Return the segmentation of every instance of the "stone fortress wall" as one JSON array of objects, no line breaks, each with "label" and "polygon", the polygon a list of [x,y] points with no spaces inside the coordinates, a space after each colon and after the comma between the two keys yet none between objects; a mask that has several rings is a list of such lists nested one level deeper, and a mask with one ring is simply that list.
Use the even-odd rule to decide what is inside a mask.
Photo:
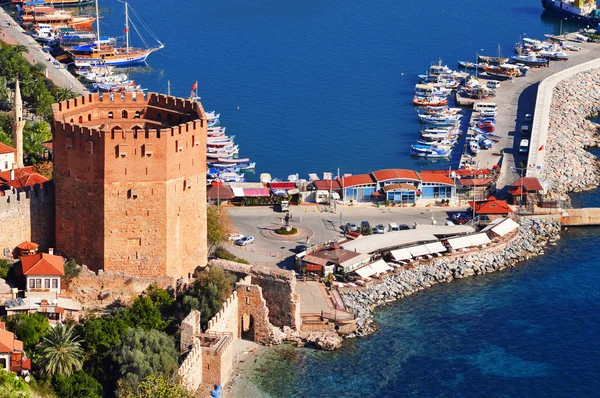
[{"label": "stone fortress wall", "polygon": [[33,241],[40,245],[40,251],[45,251],[49,248],[54,247],[55,237],[54,227],[55,223],[54,212],[55,194],[53,182],[45,182],[42,186],[35,185],[33,189],[28,188],[23,191],[5,191],[5,196],[0,196],[0,257],[12,258],[15,247],[25,241]]},{"label": "stone fortress wall", "polygon": [[207,252],[206,241],[206,116],[200,103],[154,93],[142,94],[127,93],[122,96],[90,94],[53,105],[53,125],[54,167],[56,191],[56,240],[58,250],[95,271],[103,270],[147,277],[159,276],[188,277],[197,267],[206,265]]}]

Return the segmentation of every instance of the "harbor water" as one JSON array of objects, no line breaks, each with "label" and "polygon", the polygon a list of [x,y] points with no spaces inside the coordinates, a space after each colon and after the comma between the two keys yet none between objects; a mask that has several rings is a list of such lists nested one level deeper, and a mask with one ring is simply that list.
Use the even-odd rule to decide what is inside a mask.
[{"label": "harbor water", "polygon": [[[204,108],[221,112],[221,122],[240,146],[240,157],[248,157],[257,162],[256,174],[266,172],[283,179],[296,172],[304,179],[309,172],[361,173],[390,167],[420,169],[457,167],[461,149],[455,148],[452,158],[431,162],[409,156],[410,145],[416,142],[420,126],[411,99],[417,77],[440,59],[455,70],[458,60],[474,61],[477,53],[495,56],[500,44],[503,56],[512,56],[514,43],[521,37],[543,38],[543,33],[559,33],[559,21],[542,15],[540,0],[512,2],[481,1],[473,2],[431,0],[427,5],[386,0],[376,2],[361,0],[336,1],[234,0],[223,2],[182,0],[173,4],[131,1],[132,7],[167,47],[149,56],[148,67],[132,71],[131,77],[151,91],[166,92],[169,80],[173,95],[188,96],[196,79]],[[123,5],[115,0],[101,0],[102,34],[123,36]],[[141,44],[131,28],[133,44]],[[576,28],[565,23],[564,30]]]}]

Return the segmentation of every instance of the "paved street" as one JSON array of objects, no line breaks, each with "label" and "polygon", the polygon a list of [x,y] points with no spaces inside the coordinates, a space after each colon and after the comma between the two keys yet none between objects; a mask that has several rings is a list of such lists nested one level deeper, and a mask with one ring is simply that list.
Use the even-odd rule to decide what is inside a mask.
[{"label": "paved street", "polygon": [[343,237],[340,226],[348,222],[354,222],[358,224],[364,220],[369,221],[371,228],[378,224],[386,225],[390,223],[413,225],[414,223],[430,225],[433,217],[438,225],[443,225],[448,219],[448,213],[464,211],[467,207],[455,208],[425,208],[421,207],[409,208],[377,208],[371,205],[351,206],[338,206],[337,213],[326,212],[323,206],[315,206],[306,205],[298,207],[292,207],[291,212],[293,219],[289,224],[298,228],[302,234],[292,238],[273,236],[270,231],[281,226],[281,220],[283,213],[276,212],[270,207],[225,207],[233,228],[241,234],[254,236],[256,242],[243,248],[231,247],[233,253],[250,261],[271,265],[281,263],[284,259],[293,255],[293,250],[296,246],[306,244],[306,239],[310,236],[310,245],[330,240],[337,240]]},{"label": "paved street", "polygon": [[66,68],[64,64],[58,64],[58,66],[53,63],[54,59],[49,54],[42,51],[42,47],[30,36],[25,34],[23,29],[2,9],[0,9],[0,25],[1,33],[0,38],[4,41],[10,44],[20,44],[28,48],[30,52],[23,54],[32,64],[41,63],[45,65],[48,72],[47,77],[53,81],[58,86],[65,86],[69,88],[74,92],[80,94],[88,94],[89,92]]}]

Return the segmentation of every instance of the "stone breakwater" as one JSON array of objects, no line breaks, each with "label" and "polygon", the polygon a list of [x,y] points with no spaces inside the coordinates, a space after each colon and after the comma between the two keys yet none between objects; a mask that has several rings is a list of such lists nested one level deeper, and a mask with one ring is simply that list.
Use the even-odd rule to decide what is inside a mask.
[{"label": "stone breakwater", "polygon": [[[586,148],[598,146],[600,142],[598,131],[599,125],[589,120],[589,118],[598,116],[600,112],[600,69],[593,69],[588,71],[581,72],[558,83],[553,90],[547,140],[542,150],[546,151],[544,164],[543,179],[553,183],[552,189],[563,194],[573,191],[580,191],[595,188],[599,183],[599,167],[596,157],[587,151]],[[533,151],[540,148],[529,148]]]},{"label": "stone breakwater", "polygon": [[489,273],[515,266],[521,261],[544,254],[544,249],[548,243],[552,243],[559,239],[560,227],[558,223],[542,219],[531,219],[523,218],[516,237],[507,244],[463,256],[440,258],[417,265],[410,269],[402,269],[397,273],[387,276],[380,283],[369,285],[363,289],[341,292],[346,307],[357,315],[357,329],[355,334],[348,337],[367,335],[374,331],[372,312],[375,307],[407,296],[430,287],[437,283],[447,282],[469,276]]}]

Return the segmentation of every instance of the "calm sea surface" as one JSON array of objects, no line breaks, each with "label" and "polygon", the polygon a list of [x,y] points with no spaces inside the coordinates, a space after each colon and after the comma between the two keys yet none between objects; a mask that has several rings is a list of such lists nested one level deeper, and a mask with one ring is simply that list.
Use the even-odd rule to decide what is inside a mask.
[{"label": "calm sea surface", "polygon": [[[458,60],[474,60],[477,52],[495,56],[500,43],[503,55],[511,55],[513,43],[523,35],[540,38],[546,33],[558,33],[559,21],[543,16],[539,0],[505,1],[432,1],[424,2],[347,0],[343,1],[238,0],[216,1],[182,0],[176,2],[132,1],[131,5],[167,47],[149,57],[149,67],[132,72],[132,76],[151,91],[166,92],[169,79],[173,95],[186,96],[196,79],[205,109],[220,111],[222,122],[240,145],[241,155],[258,162],[257,173],[266,172],[284,178],[297,171],[304,179],[309,172],[359,173],[389,167],[418,169],[456,167],[458,152],[450,162],[426,163],[408,157],[409,145],[417,139],[418,123],[409,99],[417,76],[440,58],[453,68]],[[254,366],[249,376],[262,396],[318,396],[581,397],[597,395],[600,388],[600,271],[600,238],[597,229],[572,229],[545,255],[512,270],[439,286],[377,311],[378,334],[349,342],[339,351],[331,353],[285,348],[270,349]],[[122,35],[122,5],[113,0],[102,1],[104,34]],[[585,204],[600,205],[598,191],[578,196]]]}]

